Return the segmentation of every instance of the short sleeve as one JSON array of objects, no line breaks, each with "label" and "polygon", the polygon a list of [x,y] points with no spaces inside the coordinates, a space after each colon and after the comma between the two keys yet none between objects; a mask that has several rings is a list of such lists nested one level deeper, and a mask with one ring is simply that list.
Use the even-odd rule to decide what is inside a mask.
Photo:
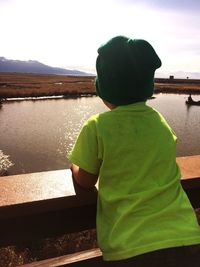
[{"label": "short sleeve", "polygon": [[84,170],[90,173],[97,175],[99,174],[100,164],[101,166],[101,161],[98,157],[98,146],[97,133],[96,128],[95,121],[91,120],[87,120],[89,121],[85,122],[79,134],[75,144],[71,152],[69,153],[68,158],[71,162],[77,165]]}]

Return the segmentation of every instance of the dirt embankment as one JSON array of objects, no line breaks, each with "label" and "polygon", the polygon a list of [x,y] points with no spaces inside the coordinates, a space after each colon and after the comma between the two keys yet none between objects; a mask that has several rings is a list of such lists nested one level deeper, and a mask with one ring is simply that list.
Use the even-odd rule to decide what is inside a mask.
[{"label": "dirt embankment", "polygon": [[[84,95],[95,95],[95,76],[74,76],[56,75],[36,74],[14,73],[0,73],[0,99],[3,98],[33,97],[50,96],[58,96],[62,95],[66,97],[70,97],[74,96],[76,97]],[[160,79],[156,78],[155,81],[155,93],[169,93],[200,94],[200,80],[184,79]]]}]

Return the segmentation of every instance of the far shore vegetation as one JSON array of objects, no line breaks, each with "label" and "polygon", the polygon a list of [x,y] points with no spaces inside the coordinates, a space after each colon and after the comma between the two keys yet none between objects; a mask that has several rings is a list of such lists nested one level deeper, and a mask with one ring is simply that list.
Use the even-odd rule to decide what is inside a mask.
[{"label": "far shore vegetation", "polygon": [[[39,97],[61,96],[66,97],[74,97],[95,95],[95,76],[76,76],[41,74],[15,73],[0,73],[0,99],[3,100],[9,98]],[[193,94],[200,94],[200,80],[188,79],[177,79],[172,76],[168,78],[155,78],[155,93],[170,93]]]}]

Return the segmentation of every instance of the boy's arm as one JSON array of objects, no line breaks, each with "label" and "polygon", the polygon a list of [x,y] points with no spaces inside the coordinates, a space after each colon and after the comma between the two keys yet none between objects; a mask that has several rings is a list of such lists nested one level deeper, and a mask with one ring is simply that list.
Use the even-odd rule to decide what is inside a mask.
[{"label": "boy's arm", "polygon": [[88,172],[82,169],[78,166],[74,164],[72,164],[71,169],[73,178],[77,184],[84,188],[89,189],[93,188],[97,182],[98,178],[98,175],[95,175]]}]

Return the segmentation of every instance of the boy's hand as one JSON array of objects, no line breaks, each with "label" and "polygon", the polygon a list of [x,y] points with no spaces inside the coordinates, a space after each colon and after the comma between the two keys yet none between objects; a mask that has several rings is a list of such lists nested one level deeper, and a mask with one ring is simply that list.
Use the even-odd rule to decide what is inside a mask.
[{"label": "boy's hand", "polygon": [[72,176],[76,183],[82,187],[88,189],[90,189],[94,187],[97,182],[98,178],[98,175],[95,175],[88,172],[82,169],[78,166],[74,164],[72,164],[71,168],[70,168],[72,172]]}]

